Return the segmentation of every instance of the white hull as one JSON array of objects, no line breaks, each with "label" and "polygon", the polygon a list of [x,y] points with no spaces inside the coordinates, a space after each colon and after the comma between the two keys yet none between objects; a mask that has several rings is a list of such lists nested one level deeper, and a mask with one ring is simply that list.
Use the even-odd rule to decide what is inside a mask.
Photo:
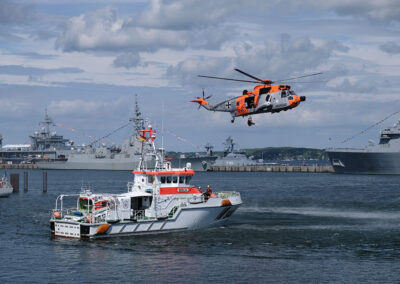
[{"label": "white hull", "polygon": [[[54,225],[52,225],[52,235],[56,237],[83,238],[100,238],[116,236],[122,236],[148,234],[165,233],[175,231],[193,230],[202,228],[220,226],[226,224],[231,216],[241,203],[232,206],[216,207],[203,207],[183,208],[178,210],[173,218],[157,220],[123,221],[116,223],[85,224],[77,222],[61,220],[54,220]],[[96,233],[101,225],[110,225],[105,233],[100,234]]]},{"label": "white hull", "polygon": [[7,197],[12,194],[13,190],[13,188],[11,187],[12,186],[7,184],[0,187],[0,197]]}]

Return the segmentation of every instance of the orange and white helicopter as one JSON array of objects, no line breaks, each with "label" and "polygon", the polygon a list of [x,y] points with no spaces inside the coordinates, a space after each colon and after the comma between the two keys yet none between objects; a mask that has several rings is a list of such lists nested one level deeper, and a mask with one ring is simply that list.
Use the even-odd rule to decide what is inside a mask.
[{"label": "orange and white helicopter", "polygon": [[296,95],[289,85],[282,84],[276,85],[272,85],[275,83],[313,76],[321,74],[321,72],[292,78],[285,79],[274,82],[268,79],[262,80],[243,71],[235,68],[234,70],[255,80],[255,81],[210,76],[198,75],[200,77],[225,80],[262,84],[254,87],[253,91],[244,90],[242,95],[237,97],[226,100],[218,103],[212,104],[207,101],[212,95],[205,97],[204,90],[202,97],[198,97],[194,100],[191,101],[199,104],[199,109],[201,106],[210,111],[230,112],[232,118],[231,122],[233,123],[236,117],[242,117],[249,116],[248,121],[248,125],[251,126],[255,124],[250,115],[262,113],[276,113],[297,107],[301,102],[306,100],[306,96],[300,96]]}]

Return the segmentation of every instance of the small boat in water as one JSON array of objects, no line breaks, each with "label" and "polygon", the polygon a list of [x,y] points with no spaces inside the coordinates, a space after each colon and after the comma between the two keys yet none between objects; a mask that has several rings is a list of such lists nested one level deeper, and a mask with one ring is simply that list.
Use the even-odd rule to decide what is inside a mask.
[{"label": "small boat in water", "polygon": [[[155,156],[156,166],[149,171],[146,166],[145,150],[142,151],[142,157],[137,170],[133,171],[135,181],[127,183],[128,191],[121,194],[95,194],[88,190],[84,190],[78,195],[72,197],[77,198],[76,207],[69,209],[62,207],[66,203],[65,198],[72,195],[60,195],[56,201],[56,208],[52,210],[52,215],[50,220],[51,234],[57,237],[84,238],[96,238],[127,235],[148,234],[188,230],[224,225],[235,211],[243,203],[239,192],[212,192],[209,187],[205,193],[189,183],[194,173],[189,164],[182,168],[172,168],[170,162],[166,162],[163,156],[154,146],[155,132],[149,124],[140,131],[141,140],[143,144],[142,149],[152,149],[150,155]],[[144,147],[147,142],[152,147]]]},{"label": "small boat in water", "polygon": [[0,197],[7,197],[12,194],[13,190],[13,188],[10,183],[9,183],[6,175],[5,175],[1,178],[0,183]]}]

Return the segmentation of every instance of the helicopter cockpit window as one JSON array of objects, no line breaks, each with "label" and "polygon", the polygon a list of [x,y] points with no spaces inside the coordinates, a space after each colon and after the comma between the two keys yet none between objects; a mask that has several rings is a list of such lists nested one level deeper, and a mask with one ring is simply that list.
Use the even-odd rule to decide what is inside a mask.
[{"label": "helicopter cockpit window", "polygon": [[287,95],[286,91],[284,90],[282,91],[281,92],[281,98],[285,98]]},{"label": "helicopter cockpit window", "polygon": [[268,87],[264,88],[260,88],[259,93],[259,95],[264,94],[266,94],[270,91],[271,87]]},{"label": "helicopter cockpit window", "polygon": [[266,102],[269,102],[270,100],[270,95],[267,95],[266,98]]},{"label": "helicopter cockpit window", "polygon": [[289,95],[288,100],[293,100],[293,98],[294,97],[290,96]]}]

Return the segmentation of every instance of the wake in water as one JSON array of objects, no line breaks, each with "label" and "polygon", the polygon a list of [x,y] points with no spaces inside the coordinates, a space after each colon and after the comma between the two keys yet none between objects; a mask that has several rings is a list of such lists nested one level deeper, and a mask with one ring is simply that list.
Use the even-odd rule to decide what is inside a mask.
[{"label": "wake in water", "polygon": [[400,220],[400,211],[394,212],[387,212],[377,211],[373,212],[369,211],[343,210],[329,208],[313,207],[242,207],[239,212],[254,213],[263,213],[286,214],[291,214],[307,216],[320,217],[346,218],[351,219],[366,219],[389,220]]}]

